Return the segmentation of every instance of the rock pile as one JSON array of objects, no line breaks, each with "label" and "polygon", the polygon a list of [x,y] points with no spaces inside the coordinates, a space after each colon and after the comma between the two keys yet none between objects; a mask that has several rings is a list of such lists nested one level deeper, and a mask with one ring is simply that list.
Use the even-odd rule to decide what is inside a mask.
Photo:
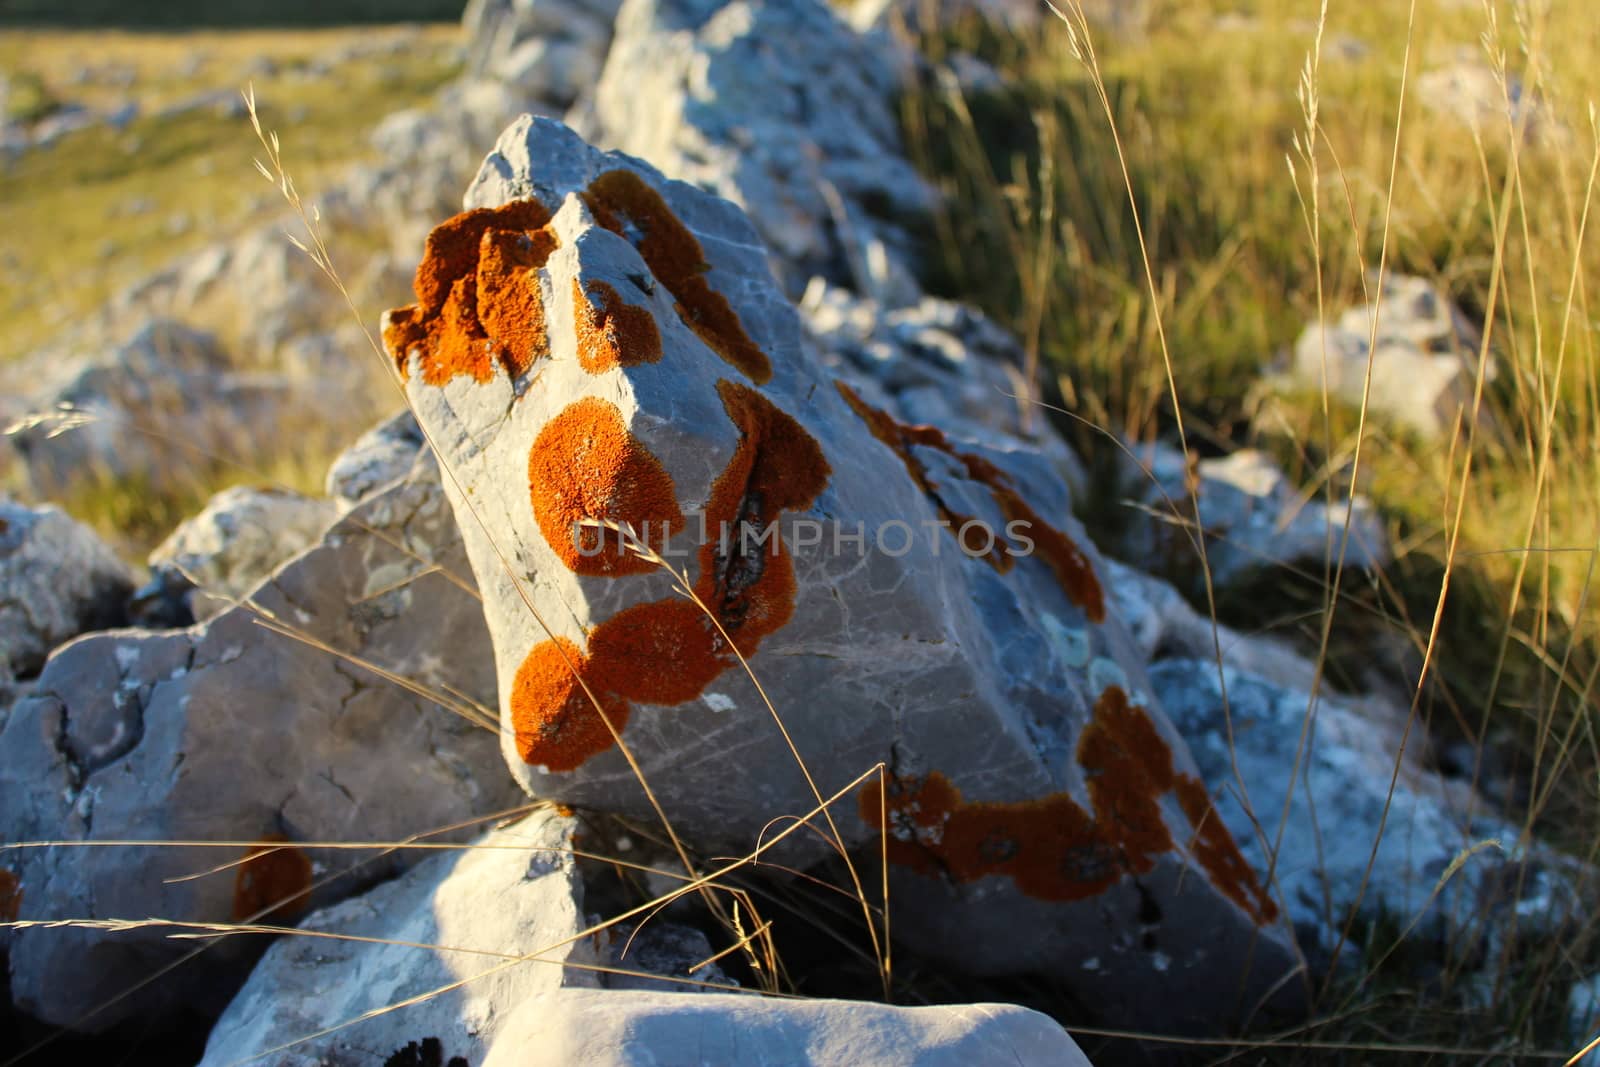
[{"label": "rock pile", "polygon": [[[774,819],[804,815],[841,788],[854,795],[833,815],[846,847],[871,855],[882,832],[895,868],[896,927],[923,951],[983,973],[1052,972],[1107,1015],[1205,1030],[1295,992],[1297,955],[1274,902],[1243,861],[1154,699],[1135,646],[1108,605],[1101,564],[1042,457],[905,424],[825,373],[805,344],[794,309],[767,272],[759,238],[736,208],[625,155],[597,153],[560,124],[528,118],[506,131],[467,194],[468,211],[435,229],[416,277],[417,304],[390,313],[384,332],[420,421],[452,475],[446,482],[477,576],[499,667],[503,745],[514,775],[532,795],[649,819],[658,806],[678,834],[699,847],[747,852]],[[787,728],[780,732],[743,667],[746,663]],[[881,762],[886,782],[850,783]],[[790,863],[819,859],[824,850],[812,841]]]},{"label": "rock pile", "polygon": [[[435,110],[391,116],[374,136],[383,160],[356,172],[322,204],[325,218],[382,217],[391,247],[370,265],[376,289],[411,271],[415,302],[386,316],[383,337],[413,407],[360,438],[329,470],[326,500],[233,491],[172,535],[134,604],[141,628],[77,635],[118,622],[137,576],[60,513],[0,504],[0,686],[0,778],[0,841],[0,912],[13,1000],[37,1019],[85,1031],[220,1012],[203,1061],[415,1065],[728,1060],[1086,1064],[1061,1027],[1037,1013],[995,1004],[925,1009],[740,993],[734,964],[682,910],[602,930],[612,901],[579,859],[603,817],[670,827],[700,855],[740,855],[780,838],[765,860],[832,878],[840,850],[871,869],[888,858],[895,939],[926,965],[971,975],[1043,975],[1104,1024],[1213,1033],[1304,1009],[1303,952],[1320,966],[1351,915],[1420,917],[1419,929],[1451,938],[1483,908],[1533,907],[1537,936],[1556,937],[1594,901],[1590,871],[1524,841],[1416,755],[1393,762],[1405,712],[1381,694],[1323,694],[1319,670],[1284,643],[1213,628],[1155,570],[1172,546],[1147,528],[1103,557],[1072,513],[1088,500],[1083,464],[1035,410],[1016,341],[973,309],[920,292],[911,237],[934,196],[900,153],[890,100],[903,60],[883,33],[855,33],[818,0],[473,0],[469,78],[443,92]],[[165,312],[249,297],[248,346],[277,354],[273,375],[249,373],[203,333],[166,320],[27,394],[12,416],[66,402],[94,417],[68,435],[43,421],[17,436],[19,461],[41,493],[74,463],[177,473],[171,458],[120,427],[154,405],[178,412],[181,440],[244,448],[286,408],[369,409],[354,338],[330,330],[305,271],[261,232],[151,278],[126,303]],[[1195,478],[1219,579],[1236,580],[1266,562],[1319,568],[1345,515],[1299,499],[1260,456],[1197,463],[1161,450],[1134,496],[1181,498]],[[1461,315],[1419,282],[1397,278],[1386,295],[1373,379],[1439,386],[1391,415],[1429,433],[1455,418],[1476,340]],[[1345,396],[1365,375],[1370,308],[1303,337],[1297,368]],[[304,926],[294,938],[183,943],[151,919]],[[1356,504],[1350,564],[1382,567],[1387,551],[1375,515]],[[470,182],[463,212],[435,226],[485,146],[523,108],[569,119],[516,118]],[[652,892],[674,886],[674,870],[640,860]],[[1461,851],[1489,837],[1503,848],[1456,870]],[[526,798],[536,799],[523,821],[482,827]],[[857,10],[869,22],[900,6],[870,0]]]}]

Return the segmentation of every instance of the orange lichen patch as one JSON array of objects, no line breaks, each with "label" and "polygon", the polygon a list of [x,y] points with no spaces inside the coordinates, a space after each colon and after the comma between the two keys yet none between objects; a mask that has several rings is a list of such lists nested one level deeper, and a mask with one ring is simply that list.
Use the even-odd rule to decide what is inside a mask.
[{"label": "orange lichen patch", "polygon": [[847,385],[838,381],[837,390],[874,436],[900,458],[912,479],[930,500],[953,537],[973,518],[951,509],[942,499],[936,482],[914,451],[915,445],[936,450],[962,463],[969,479],[986,486],[1008,525],[1007,530],[995,531],[995,547],[984,557],[1000,573],[1009,572],[1016,554],[1023,554],[1023,547],[1009,534],[1011,524],[1020,524],[1037,552],[1051,568],[1065,594],[1094,623],[1105,621],[1105,594],[1086,554],[1067,534],[1042,519],[1020,496],[1007,474],[979,454],[958,451],[937,427],[904,425],[887,413],[866,403]]},{"label": "orange lichen patch", "polygon": [[648,308],[625,303],[613,286],[601,280],[590,281],[585,289],[575,278],[572,283],[579,364],[588,372],[597,374],[621,366],[631,366],[646,362],[658,362],[662,354],[661,338],[655,319]]},{"label": "orange lichen patch", "polygon": [[775,527],[784,512],[809,508],[826,486],[832,471],[817,441],[792,417],[754,389],[724,380],[716,386],[727,414],[742,435],[728,466],[715,482],[705,511],[707,540],[701,549],[696,594],[713,610],[741,653],[750,656],[763,638],[779,630],[792,616],[797,591],[793,563]]},{"label": "orange lichen patch", "polygon": [[661,705],[677,705],[697,698],[730,663],[719,651],[723,642],[700,608],[688,600],[676,598],[634,605],[618,613],[593,630],[588,641],[592,675],[596,686],[638,702]]},{"label": "orange lichen patch", "polygon": [[289,839],[278,833],[263,835],[260,844],[251,847],[236,872],[232,909],[234,921],[291,922],[306,911],[313,873],[311,862],[302,849],[282,843]]},{"label": "orange lichen patch", "polygon": [[439,386],[464,373],[480,383],[490,379],[496,359],[512,374],[521,374],[548,349],[537,271],[557,245],[548,210],[536,200],[523,200],[494,209],[476,209],[447,219],[430,233],[413,283],[418,303],[392,311],[383,335],[386,348],[404,373],[413,352],[420,353],[424,382]]},{"label": "orange lichen patch", "polygon": [[0,921],[9,922],[16,921],[19,915],[23,897],[22,887],[18,878],[13,872],[0,867]]},{"label": "orange lichen patch", "polygon": [[1036,899],[1061,902],[1095,897],[1125,876],[1149,874],[1159,856],[1175,847],[1162,815],[1161,798],[1174,791],[1196,833],[1192,851],[1218,888],[1260,924],[1274,920],[1278,909],[1262,890],[1196,778],[1175,774],[1171,751],[1145,712],[1118,687],[1108,687],[1096,703],[1094,716],[1080,737],[1076,757],[1086,771],[1091,810],[1085,810],[1066,791],[1022,802],[966,802],[948,778],[937,772],[913,780],[890,780],[887,795],[877,782],[870,782],[858,796],[859,813],[867,824],[884,831],[887,811],[887,851],[891,861],[924,874],[940,873],[959,884],[988,876],[1010,876],[1021,893]]},{"label": "orange lichen patch", "polygon": [[430,315],[439,311],[455,281],[475,273],[483,235],[491,230],[524,231],[540,230],[551,222],[551,213],[536,199],[512,201],[502,207],[490,209],[480,208],[460,213],[436,226],[426,238],[423,258],[415,274],[414,291],[423,312]]},{"label": "orange lichen patch", "polygon": [[526,372],[535,360],[549,354],[549,342],[538,272],[559,243],[549,227],[532,231],[489,230],[483,235],[476,271],[477,317],[491,349],[514,377]]},{"label": "orange lichen patch", "polygon": [[578,679],[580,675],[587,683],[592,673],[591,661],[569,640],[559,638],[536,645],[524,660],[514,679],[510,703],[512,725],[517,752],[524,762],[554,771],[570,771],[614,745],[614,736],[606,721],[620,734],[632,712],[626,700],[589,684],[605,713],[603,720]]},{"label": "orange lichen patch", "polygon": [[655,565],[629,552],[615,532],[580,525],[585,520],[610,520],[631,526],[639,538],[658,551],[685,525],[672,480],[658,459],[627,429],[615,404],[588,396],[573,402],[547,423],[539,433],[529,455],[529,479],[534,514],[545,540],[574,573],[592,576],[613,576],[649,572]]},{"label": "orange lichen patch", "polygon": [[724,296],[712,288],[705,276],[710,269],[698,240],[672,211],[660,194],[634,172],[619,168],[596,177],[583,197],[599,224],[630,241],[637,249],[652,272],[676,299],[676,309],[682,321],[722,358],[759,385],[768,382],[772,373],[770,361],[745,331],[733,307]]},{"label": "orange lichen patch", "polygon": [[1176,782],[1178,800],[1194,832],[1189,845],[1190,850],[1218,887],[1230,900],[1249,913],[1259,926],[1275,921],[1279,913],[1277,905],[1261,884],[1213,806],[1209,793],[1200,779],[1187,775],[1179,775]]}]

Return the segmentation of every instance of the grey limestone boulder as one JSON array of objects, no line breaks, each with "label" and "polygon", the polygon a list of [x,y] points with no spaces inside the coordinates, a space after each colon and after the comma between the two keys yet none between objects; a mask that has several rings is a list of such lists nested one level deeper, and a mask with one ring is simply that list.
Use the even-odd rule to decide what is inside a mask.
[{"label": "grey limestone boulder", "polygon": [[899,82],[894,49],[885,38],[855,34],[822,0],[625,0],[617,17],[615,36],[594,98],[592,119],[579,127],[591,140],[650,160],[669,176],[700,185],[735,202],[748,213],[791,297],[798,297],[811,277],[820,275],[897,304],[916,300],[911,243],[901,223],[922,216],[934,203],[932,192],[902,154],[891,98]]},{"label": "grey limestone boulder", "polygon": [[[620,154],[600,154],[559,124],[526,117],[505,132],[467,195],[468,211],[434,230],[417,275],[418,304],[389,313],[384,332],[417,413],[454,477],[445,480],[474,567],[497,657],[503,753],[529,793],[653,820],[630,756],[679,834],[701,847],[748,851],[773,819],[804,814],[819,803],[738,659],[762,680],[824,797],[883,762],[889,789],[868,781],[832,811],[845,845],[875,857],[883,832],[895,864],[895,928],[924,952],[979,972],[1048,971],[1109,1017],[1189,1029],[1223,1028],[1263,998],[1292,1005],[1299,957],[1272,901],[1208,811],[1205,789],[1144,678],[1143,657],[1109,605],[1102,562],[1073,518],[1061,479],[1041,452],[969,442],[903,423],[827,373],[805,342],[796,312],[770,275],[760,238],[736,207]],[[674,591],[675,578],[593,522],[621,523],[676,569],[703,608]],[[802,864],[828,854],[812,835],[794,835],[785,855]]]},{"label": "grey limestone boulder", "polygon": [[[493,662],[478,600],[448,576],[467,572],[450,509],[425,456],[413,475],[362,503],[307,551],[281,567],[242,604],[194,628],[165,633],[119,631],[90,635],[58,651],[10,714],[0,735],[0,841],[70,843],[9,851],[4,862],[20,882],[22,921],[150,919],[227,923],[266,914],[278,919],[339,899],[415,861],[416,854],[317,849],[315,842],[398,841],[508,808],[519,795],[505,773],[493,730],[470,723],[474,701],[493,703]],[[49,1023],[97,1031],[136,1015],[163,1020],[183,1011],[219,1011],[262,945],[239,939],[210,945],[182,967],[101,1010],[101,1006],[196,949],[160,926],[127,930],[30,928],[8,931],[12,995],[19,1008]],[[70,847],[71,841],[232,841],[227,847],[124,846]],[[202,877],[186,877],[243,859],[249,861]]]},{"label": "grey limestone boulder", "polygon": [[621,0],[470,0],[462,16],[463,29],[467,39],[469,73],[503,80],[532,98],[561,107],[570,105],[596,82],[611,39],[612,25]]},{"label": "grey limestone boulder", "polygon": [[597,1067],[690,1067],[718,1063],[789,1067],[846,1063],[863,1067],[968,1067],[985,1063],[1022,1067],[1089,1067],[1089,1062],[1067,1033],[1046,1015],[1013,1005],[987,1004],[908,1008],[872,1003],[826,1000],[779,1000],[719,993],[694,996],[675,993],[569,989],[533,996],[509,1018],[482,1067],[559,1067],[580,1063]]},{"label": "grey limestone boulder", "polygon": [[256,588],[277,566],[319,540],[338,515],[337,506],[331,501],[273,487],[236,486],[214,496],[200,513],[186,520],[153,551],[148,561],[153,573],[170,571],[197,587],[188,599],[195,618],[208,618]]},{"label": "grey limestone boulder", "polygon": [[403,1056],[437,1050],[436,1067],[450,1063],[481,1064],[503,1030],[515,1024],[517,1007],[541,994],[598,984],[590,938],[577,936],[585,927],[582,887],[571,853],[577,821],[546,808],[507,828],[477,838],[460,851],[434,855],[399,878],[316,913],[272,945],[213,1028],[200,1067],[224,1067],[259,1057],[277,1067],[379,1067],[386,1063],[427,1063]]},{"label": "grey limestone boulder", "polygon": [[118,624],[122,620],[126,598],[133,588],[133,571],[91,530],[52,505],[36,509],[0,495],[0,686],[38,670],[52,649],[83,632]]}]

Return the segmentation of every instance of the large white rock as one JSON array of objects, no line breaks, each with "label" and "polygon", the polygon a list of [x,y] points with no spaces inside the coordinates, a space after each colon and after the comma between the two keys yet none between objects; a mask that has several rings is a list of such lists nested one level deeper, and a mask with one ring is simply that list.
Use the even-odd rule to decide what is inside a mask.
[{"label": "large white rock", "polygon": [[126,600],[133,587],[133,573],[95,533],[54,506],[32,508],[0,494],[0,686],[37,671],[52,649],[84,631],[116,624],[124,618]]},{"label": "large white rock", "polygon": [[[1320,956],[1335,947],[1353,911],[1368,920],[1383,916],[1410,930],[1412,944],[1443,943],[1465,931],[1495,938],[1515,913],[1517,937],[1536,939],[1553,936],[1589,912],[1596,892],[1595,874],[1578,863],[1521,839],[1518,828],[1496,819],[1464,782],[1447,780],[1422,762],[1425,739],[1413,735],[1400,760],[1407,709],[1374,696],[1354,698],[1325,691],[1313,705],[1306,688],[1278,685],[1227,664],[1220,674],[1215,661],[1173,658],[1152,665],[1151,682],[1194,755],[1220,813],[1253,867],[1264,870],[1269,848],[1279,844],[1274,878],[1307,951]],[[1280,843],[1278,822],[1287,815]],[[1304,729],[1304,752],[1296,769]]]},{"label": "large white rock", "polygon": [[1013,1005],[977,1004],[913,1008],[834,1000],[779,1000],[727,994],[686,995],[675,993],[569,989],[535,996],[519,1007],[501,1032],[483,1067],[565,1067],[571,1063],[595,1067],[700,1067],[707,1064],[741,1064],[780,1067],[845,1064],[861,1067],[964,1067],[996,1063],[1024,1067],[1089,1067],[1089,1062],[1067,1033],[1046,1015]]},{"label": "large white rock", "polygon": [[[1385,278],[1381,302],[1349,308],[1331,323],[1309,325],[1295,344],[1291,379],[1298,388],[1320,392],[1325,386],[1329,395],[1353,407],[1362,404],[1370,355],[1371,379],[1367,408],[1427,437],[1450,430],[1458,418],[1470,419],[1480,341],[1479,330],[1426,279],[1392,274]],[[1497,366],[1492,357],[1484,365],[1491,381]],[[1374,315],[1378,324],[1375,345],[1370,345]]]},{"label": "large white rock", "polygon": [[503,1030],[516,1026],[519,1005],[562,988],[598,986],[591,939],[576,937],[586,926],[581,882],[571,852],[577,821],[545,809],[510,827],[477,838],[464,851],[434,856],[395,880],[310,916],[300,927],[306,934],[279,937],[213,1028],[200,1067],[224,1067],[258,1057],[276,1067],[380,1067],[414,1045],[419,1053],[431,1043],[440,1050],[437,1067],[449,1062],[481,1064]]},{"label": "large white rock", "polygon": [[[833,810],[846,845],[874,856],[887,807],[897,929],[923,952],[978,972],[1050,971],[1110,1018],[1192,1029],[1225,1027],[1262,997],[1293,1004],[1298,954],[1272,903],[1209,811],[1206,791],[1144,681],[1142,656],[1107,603],[1103,566],[1076,521],[1050,460],[1029,448],[1002,449],[904,425],[831,379],[803,340],[796,313],[770,276],[759,238],[735,207],[621,154],[601,155],[559,124],[524,118],[505,132],[467,196],[468,212],[436,228],[417,276],[418,305],[391,313],[384,330],[421,423],[453,472],[446,482],[475,569],[498,661],[503,750],[515,775],[533,795],[653,818],[615,729],[679,834],[706,848],[749,850],[774,818],[803,814],[818,802],[733,651],[762,679],[824,796],[881,762],[890,768],[888,797],[871,784]],[[684,574],[718,625],[672,589],[672,577],[577,522],[626,521]],[[791,840],[797,864],[827,854],[812,836]],[[574,670],[607,711],[602,719],[574,680]]]},{"label": "large white rock", "polygon": [[[467,572],[450,510],[425,457],[412,476],[361,504],[308,551],[283,566],[242,605],[191,629],[159,634],[129,630],[90,635],[56,652],[0,731],[0,841],[287,841],[291,847],[206,877],[169,881],[245,857],[248,849],[123,846],[30,848],[8,853],[5,864],[20,881],[22,921],[131,919],[235,921],[301,892],[283,912],[330,903],[416,861],[416,853],[366,854],[320,849],[296,842],[396,841],[508,808],[519,794],[506,775],[494,734],[359,664],[387,670],[454,705],[493,701],[493,663],[478,601],[446,575]],[[138,1015],[158,1023],[179,1014],[220,1010],[263,945],[237,939],[209,946],[196,958],[103,1010],[100,1006],[196,948],[155,927],[129,930],[35,928],[0,932],[0,951],[9,945],[12,995],[19,1008],[48,1023],[97,1031]],[[275,619],[305,640],[261,626],[262,618]]]}]

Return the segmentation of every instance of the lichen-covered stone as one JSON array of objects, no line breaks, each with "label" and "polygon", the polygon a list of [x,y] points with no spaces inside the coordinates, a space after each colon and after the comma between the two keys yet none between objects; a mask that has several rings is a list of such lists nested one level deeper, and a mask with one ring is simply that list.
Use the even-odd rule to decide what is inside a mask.
[{"label": "lichen-covered stone", "polygon": [[[818,802],[739,661],[742,655],[765,685],[824,796],[884,762],[890,788],[870,783],[833,810],[847,845],[874,856],[883,831],[895,866],[895,928],[925,952],[980,972],[1051,971],[1109,1016],[1193,1029],[1222,1028],[1263,995],[1294,1002],[1295,950],[1271,900],[1239,855],[1145,681],[1140,653],[1109,608],[1099,563],[1047,458],[905,424],[827,374],[806,347],[795,311],[769,274],[759,238],[736,208],[623,155],[598,153],[559,124],[523,118],[504,134],[466,197],[468,210],[433,231],[417,274],[417,303],[389,314],[384,330],[418,416],[453,475],[445,479],[478,579],[499,668],[502,746],[515,775],[532,794],[652,818],[624,745],[679,834],[704,847],[747,851],[773,819],[805,813]],[[672,577],[587,521],[624,523],[682,573],[703,608],[674,591]],[[808,835],[791,843],[794,863],[822,857],[827,850]]]},{"label": "lichen-covered stone", "polygon": [[92,531],[53,506],[34,508],[0,495],[0,686],[38,670],[51,650],[82,632],[118,624],[124,616],[124,603],[133,586],[133,571]]},{"label": "lichen-covered stone", "polygon": [[[1418,754],[1426,740],[1413,736],[1400,759],[1407,712],[1374,696],[1358,698],[1324,692],[1315,703],[1309,732],[1301,736],[1313,704],[1307,688],[1275,684],[1227,664],[1220,674],[1214,661],[1172,658],[1151,667],[1151,682],[1193,753],[1223,822],[1235,834],[1249,863],[1260,869],[1286,815],[1274,877],[1306,951],[1321,957],[1336,945],[1354,908],[1368,921],[1382,916],[1408,929],[1413,947],[1470,934],[1480,938],[1508,928],[1533,941],[1553,937],[1591,912],[1600,885],[1592,869],[1521,838],[1519,829],[1500,820],[1465,782],[1448,780],[1424,765]],[[1485,952],[1490,967],[1500,952]]]},{"label": "lichen-covered stone", "polygon": [[423,440],[413,416],[408,408],[389,418],[360,437],[338,456],[330,466],[325,483],[326,494],[346,510],[408,474],[414,465]]},{"label": "lichen-covered stone", "polygon": [[[275,1067],[379,1067],[412,1046],[419,1052],[433,1042],[442,1054],[434,1063],[481,1064],[520,1005],[537,994],[599,984],[589,938],[573,940],[585,926],[582,887],[571,852],[576,821],[545,809],[510,827],[478,837],[462,851],[434,855],[395,880],[309,916],[300,926],[309,936],[287,935],[273,944],[212,1030],[201,1067],[223,1067],[261,1056]],[[468,980],[456,988],[365,1020],[360,1016]],[[537,957],[507,966],[520,956]]]},{"label": "lichen-covered stone", "polygon": [[[158,634],[133,630],[91,635],[58,652],[7,717],[0,739],[0,841],[232,841],[230,848],[127,846],[25,848],[7,854],[5,864],[18,877],[22,921],[85,919],[236,921],[264,912],[280,923],[372,883],[417,860],[416,853],[366,854],[315,848],[310,842],[396,841],[510,807],[518,794],[504,773],[493,734],[359,664],[389,670],[453,704],[493,701],[493,662],[478,600],[446,576],[467,571],[452,515],[426,459],[413,476],[370,498],[250,595],[250,601],[189,630]],[[219,1011],[262,944],[256,939],[228,939],[98,1014],[89,1013],[197,947],[156,927],[117,932],[98,929],[24,929],[0,933],[0,950],[9,946],[12,996],[21,1009],[49,1023],[98,1031],[135,1016],[161,1021],[179,1013]],[[249,862],[201,878],[169,881],[248,857]],[[293,630],[300,638],[267,628],[264,619]]]}]

